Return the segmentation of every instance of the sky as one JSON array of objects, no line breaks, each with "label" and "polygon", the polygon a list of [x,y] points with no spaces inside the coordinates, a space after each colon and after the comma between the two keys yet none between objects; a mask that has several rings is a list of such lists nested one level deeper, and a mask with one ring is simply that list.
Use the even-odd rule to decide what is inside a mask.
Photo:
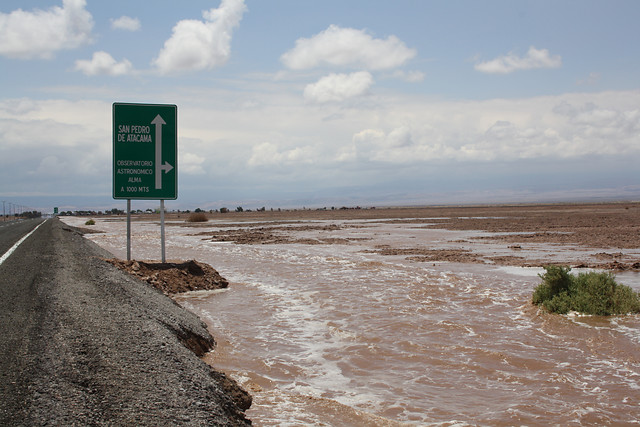
[{"label": "sky", "polygon": [[[178,199],[166,202],[167,209],[189,209],[369,206],[608,200],[640,198],[640,2],[612,0],[493,1],[367,0],[193,0],[182,2],[163,0],[2,0],[0,12],[0,197],[8,202],[49,212],[56,206],[64,210],[125,208],[125,201],[112,199],[112,103],[177,104],[178,114]],[[133,209],[159,206],[157,201],[133,200]]]}]

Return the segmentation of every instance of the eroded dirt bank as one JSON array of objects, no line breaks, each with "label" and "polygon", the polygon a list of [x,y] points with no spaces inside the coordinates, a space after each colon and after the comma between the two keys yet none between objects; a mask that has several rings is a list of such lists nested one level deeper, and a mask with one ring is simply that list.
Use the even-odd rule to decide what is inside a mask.
[{"label": "eroded dirt bank", "polygon": [[251,424],[244,414],[252,399],[225,375],[212,369],[195,355],[213,348],[215,343],[202,321],[157,290],[104,261],[113,256],[82,237],[80,233],[57,220],[48,220],[0,268],[3,289],[2,316],[3,330],[0,357],[0,425],[221,425],[234,426]]},{"label": "eroded dirt bank", "polygon": [[166,295],[170,295],[190,291],[223,289],[228,287],[229,282],[224,278],[210,265],[193,260],[178,262],[168,262],[164,263],[154,262],[149,262],[134,260],[129,261],[112,258],[104,260],[128,273],[139,278],[160,290]]}]

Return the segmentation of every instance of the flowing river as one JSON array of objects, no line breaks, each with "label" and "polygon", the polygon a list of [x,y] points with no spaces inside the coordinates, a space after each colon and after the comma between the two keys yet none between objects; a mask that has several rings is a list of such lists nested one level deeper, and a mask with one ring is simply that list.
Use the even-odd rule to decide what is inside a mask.
[{"label": "flowing river", "polygon": [[[595,317],[559,316],[543,313],[529,303],[542,269],[480,264],[429,262],[401,255],[380,255],[380,247],[450,246],[476,232],[434,230],[408,223],[380,220],[336,220],[256,224],[230,223],[219,219],[193,228],[182,222],[167,222],[167,259],[194,259],[210,264],[231,282],[228,290],[202,291],[178,295],[176,301],[206,321],[219,346],[204,360],[234,377],[255,397],[247,415],[257,426],[284,425],[446,425],[635,425],[640,423],[640,316]],[[276,227],[290,238],[286,242],[264,244],[240,244],[213,240],[207,232]],[[160,259],[160,229],[157,221],[133,222],[133,259]],[[125,219],[96,219],[95,229],[104,232],[85,235],[120,258],[126,258]],[[618,281],[640,291],[639,273],[618,274]],[[552,256],[563,249],[541,245],[537,250]],[[86,219],[66,218],[67,223],[81,227]]]}]

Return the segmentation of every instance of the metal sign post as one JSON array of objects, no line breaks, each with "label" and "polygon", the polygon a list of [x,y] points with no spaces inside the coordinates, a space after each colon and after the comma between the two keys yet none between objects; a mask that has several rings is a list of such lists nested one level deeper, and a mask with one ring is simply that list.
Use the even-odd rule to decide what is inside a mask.
[{"label": "metal sign post", "polygon": [[127,260],[131,259],[131,241],[130,219],[132,199],[151,200],[160,200],[162,263],[166,262],[165,255],[164,200],[177,200],[177,106],[170,104],[147,104],[113,103],[113,199],[127,199]]},{"label": "metal sign post", "polygon": [[161,257],[162,263],[166,263],[165,250],[165,234],[164,213],[165,210],[164,205],[164,200],[160,200],[160,210],[161,232]]},{"label": "metal sign post", "polygon": [[127,261],[131,261],[131,219],[130,215],[131,209],[131,199],[127,199]]}]

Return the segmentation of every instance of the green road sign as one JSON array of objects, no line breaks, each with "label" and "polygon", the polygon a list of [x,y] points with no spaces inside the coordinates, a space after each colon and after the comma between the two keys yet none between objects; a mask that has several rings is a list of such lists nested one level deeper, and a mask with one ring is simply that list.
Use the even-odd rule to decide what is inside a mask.
[{"label": "green road sign", "polygon": [[160,104],[147,104],[113,103],[113,199],[153,199],[160,200],[177,198],[177,109],[176,105]]}]

